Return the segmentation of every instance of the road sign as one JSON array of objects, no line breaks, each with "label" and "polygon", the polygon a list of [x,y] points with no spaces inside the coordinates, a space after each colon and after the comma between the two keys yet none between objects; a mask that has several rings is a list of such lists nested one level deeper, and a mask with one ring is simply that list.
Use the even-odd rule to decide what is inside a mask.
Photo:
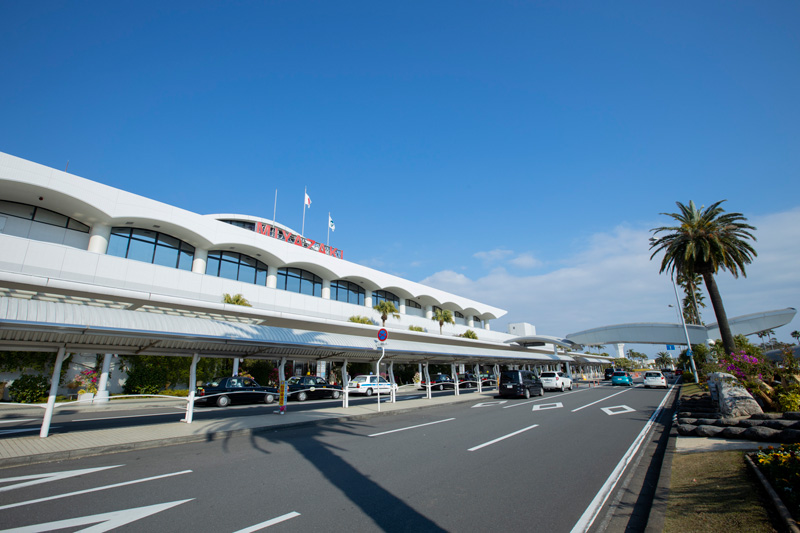
[{"label": "road sign", "polygon": [[674,351],[675,349],[675,345],[667,345],[667,347],[666,347],[668,351]]},{"label": "road sign", "polygon": [[386,341],[388,337],[388,333],[386,329],[383,328],[379,330],[378,335],[378,339],[382,342]]}]

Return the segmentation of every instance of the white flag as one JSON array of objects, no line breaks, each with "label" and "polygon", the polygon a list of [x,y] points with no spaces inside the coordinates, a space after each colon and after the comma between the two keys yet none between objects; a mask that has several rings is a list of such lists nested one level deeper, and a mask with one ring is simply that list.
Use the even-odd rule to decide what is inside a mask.
[{"label": "white flag", "polygon": [[305,195],[305,205],[309,207],[311,206],[311,200],[308,194],[306,192]]},{"label": "white flag", "polygon": [[329,213],[329,228],[332,230],[330,231],[335,231],[335,225]]}]

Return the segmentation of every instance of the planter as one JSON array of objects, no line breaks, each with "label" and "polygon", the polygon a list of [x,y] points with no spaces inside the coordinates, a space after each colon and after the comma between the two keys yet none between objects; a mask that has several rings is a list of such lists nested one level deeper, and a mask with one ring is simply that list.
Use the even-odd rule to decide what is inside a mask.
[{"label": "planter", "polygon": [[92,401],[94,397],[94,393],[84,393],[82,394],[78,394],[78,400],[81,401],[90,402]]},{"label": "planter", "polygon": [[752,459],[751,454],[745,454],[745,460],[748,467],[754,474],[766,491],[771,502],[786,530],[792,533],[800,533],[800,528],[788,509],[767,478],[761,471]]}]

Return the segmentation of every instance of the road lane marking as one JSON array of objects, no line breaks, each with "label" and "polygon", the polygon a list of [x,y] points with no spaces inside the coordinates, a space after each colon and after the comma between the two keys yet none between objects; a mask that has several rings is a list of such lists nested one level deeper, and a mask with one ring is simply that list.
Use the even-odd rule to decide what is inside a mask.
[{"label": "road lane marking", "polygon": [[42,419],[11,419],[9,420],[0,420],[0,424],[17,423],[31,421],[38,421]]},{"label": "road lane marking", "polygon": [[620,392],[611,395],[591,403],[578,408],[572,410],[572,412],[575,412],[601,402],[618,395],[628,391],[632,389],[627,389]]},{"label": "road lane marking", "polygon": [[563,408],[563,404],[560,402],[555,402],[555,403],[535,405],[532,407],[532,411],[543,410],[555,409],[559,408]]},{"label": "road lane marking", "polygon": [[535,424],[530,426],[506,435],[485,443],[471,448],[467,451],[475,451],[487,446],[491,445],[511,437],[529,430],[539,426],[539,424]]},{"label": "road lane marking", "polygon": [[[655,421],[660,415],[667,400],[671,396],[668,392],[664,397],[656,410],[650,418],[647,423],[621,459],[578,521],[572,529],[570,533],[582,533],[588,531],[594,521],[622,475],[624,471],[635,455]],[[675,385],[668,391],[671,392]]]},{"label": "road lane marking", "polygon": [[378,433],[369,435],[366,436],[373,437],[407,430],[437,424],[444,422],[455,420],[455,418],[446,419],[413,426],[411,426],[392,430]]},{"label": "road lane marking", "polygon": [[251,533],[271,526],[284,521],[285,521],[301,515],[297,512],[291,512],[286,514],[285,514],[267,521],[249,527],[244,529],[239,530],[233,533]]},{"label": "road lane marking", "polygon": [[137,415],[128,415],[112,417],[89,418],[87,419],[77,419],[70,421],[73,422],[97,421],[104,420],[109,420],[130,418],[145,417],[159,416],[180,414],[182,415],[186,413],[185,411],[180,411],[178,412],[160,413],[156,413]]},{"label": "road lane marking", "polygon": [[120,487],[176,476],[192,472],[192,470],[185,470],[183,471],[167,474],[123,482],[105,486],[82,490],[64,494],[51,496],[3,506],[0,506],[0,510],[3,510],[30,504],[34,504],[68,497],[72,496],[85,494]]},{"label": "road lane marking", "polygon": [[631,412],[635,412],[635,409],[629,407],[625,405],[621,405],[619,406],[614,406],[600,409],[610,416],[612,416],[617,414],[621,414]]},{"label": "road lane marking", "polygon": [[471,408],[475,408],[493,405],[497,405],[504,404],[508,402],[508,400],[500,400],[498,401],[494,401],[482,402],[471,406]]}]

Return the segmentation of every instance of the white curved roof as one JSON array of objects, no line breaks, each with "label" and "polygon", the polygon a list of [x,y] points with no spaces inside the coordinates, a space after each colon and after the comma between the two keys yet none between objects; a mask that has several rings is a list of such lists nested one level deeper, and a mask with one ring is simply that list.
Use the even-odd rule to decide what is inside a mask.
[{"label": "white curved roof", "polygon": [[[102,224],[113,226],[126,224],[145,228],[156,226],[162,231],[197,247],[209,250],[230,249],[253,255],[253,251],[262,251],[267,257],[260,258],[266,263],[276,267],[297,265],[325,277],[362,282],[368,290],[389,290],[402,298],[416,299],[461,311],[468,310],[484,320],[496,319],[506,314],[505,310],[382,272],[341,259],[310,250],[219,221],[220,215],[201,215],[0,152],[0,186],[3,192],[3,199],[45,207],[89,225]],[[264,219],[251,217],[255,221]]]}]

